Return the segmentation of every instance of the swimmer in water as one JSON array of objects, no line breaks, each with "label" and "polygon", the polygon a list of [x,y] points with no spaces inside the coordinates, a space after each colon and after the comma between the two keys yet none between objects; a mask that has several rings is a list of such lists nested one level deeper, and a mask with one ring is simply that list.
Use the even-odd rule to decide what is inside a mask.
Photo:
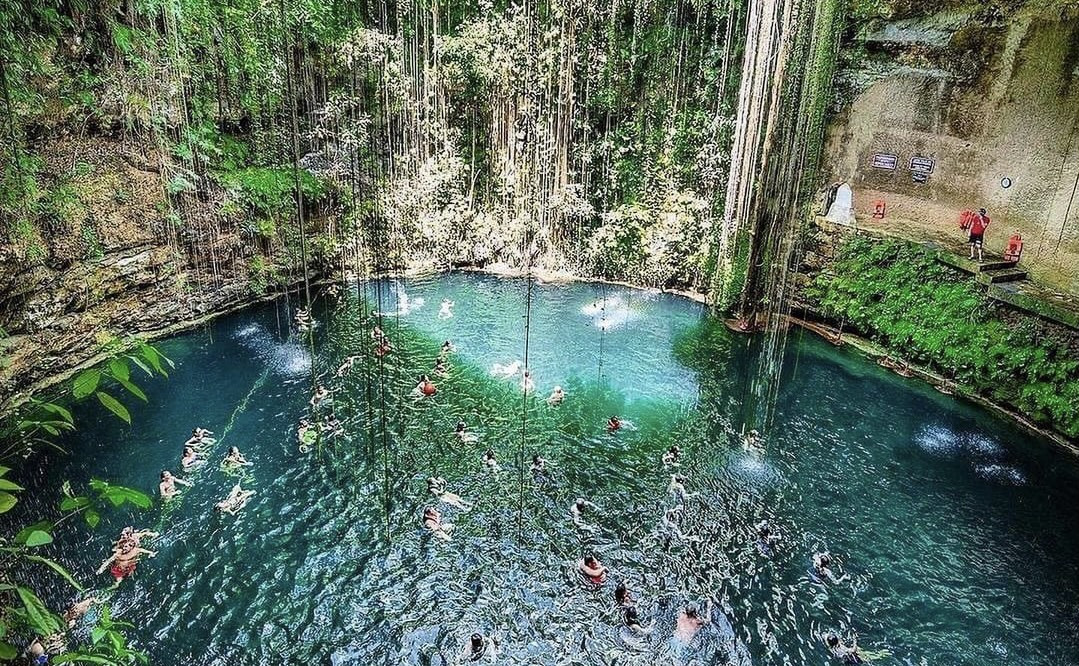
[{"label": "swimmer in water", "polygon": [[668,493],[674,497],[676,501],[683,502],[692,497],[697,496],[697,493],[688,493],[684,485],[687,477],[677,474],[672,474],[668,489]]},{"label": "swimmer in water", "polygon": [[497,460],[493,449],[489,448],[483,455],[483,463],[488,470],[493,473],[497,473],[501,471],[500,465]]},{"label": "swimmer in water", "polygon": [[828,649],[833,656],[839,659],[845,664],[861,664],[866,663],[860,654],[856,636],[852,641],[850,645],[846,645],[835,632],[828,632],[825,637],[825,642]]},{"label": "swimmer in water", "polygon": [[534,476],[537,475],[542,475],[546,474],[549,461],[537,454],[532,455],[532,461],[530,466],[530,470]]},{"label": "swimmer in water", "polygon": [[774,533],[768,520],[761,520],[755,527],[757,538],[756,544],[761,553],[767,556],[772,554],[774,545],[780,541],[780,536]]},{"label": "swimmer in water", "polygon": [[63,620],[69,629],[74,628],[82,617],[86,614],[93,605],[104,603],[108,597],[101,597],[89,596],[84,599],[76,602],[65,611],[63,615]]},{"label": "swimmer in water", "polygon": [[423,526],[430,531],[433,536],[447,542],[451,540],[451,535],[454,525],[442,522],[441,514],[434,507],[428,507],[424,509],[423,518]]},{"label": "swimmer in water", "polygon": [[465,511],[471,510],[472,504],[464,500],[458,495],[447,491],[447,481],[441,477],[428,477],[427,482],[428,492],[435,496],[439,501],[461,509]]},{"label": "swimmer in water", "polygon": [[163,500],[170,500],[178,494],[177,484],[188,487],[193,486],[192,482],[174,476],[167,470],[163,470],[160,476],[159,491]]},{"label": "swimmer in water", "polygon": [[670,467],[680,467],[681,448],[677,445],[672,445],[663,455],[661,459],[662,463],[665,468]]},{"label": "swimmer in water", "polygon": [[328,434],[334,436],[340,436],[344,434],[343,426],[337,418],[333,416],[331,416],[319,424],[319,431],[324,434]]},{"label": "swimmer in water", "polygon": [[751,450],[758,450],[762,449],[760,432],[755,429],[751,429],[745,436],[743,440],[744,449],[748,451]]},{"label": "swimmer in water", "polygon": [[215,509],[224,513],[235,516],[238,512],[244,508],[249,500],[256,492],[252,490],[244,490],[239,484],[235,484],[225,499],[215,504]]},{"label": "swimmer in water", "polygon": [[612,433],[617,431],[621,429],[623,424],[619,417],[612,415],[608,420],[606,426],[607,431]]},{"label": "swimmer in water", "polygon": [[524,393],[529,394],[533,392],[535,388],[535,385],[529,370],[524,370],[521,382],[521,387]]},{"label": "swimmer in water", "polygon": [[467,427],[464,421],[459,421],[455,428],[454,434],[461,443],[470,443],[478,441],[479,435],[467,431]]},{"label": "swimmer in water", "polygon": [[679,522],[683,515],[683,506],[679,504],[672,507],[665,512],[661,520],[660,528],[661,533],[666,534],[666,547],[670,545],[672,538],[683,542],[690,543],[702,541],[701,537],[694,535],[686,535],[680,527]]},{"label": "swimmer in water", "polygon": [[575,526],[584,529],[594,529],[594,527],[584,521],[583,516],[584,511],[589,508],[598,510],[598,506],[581,498],[577,498],[571,506],[570,511],[571,519]]},{"label": "swimmer in water", "polygon": [[427,375],[422,375],[419,382],[413,390],[412,395],[417,398],[422,398],[434,396],[437,392],[437,386],[431,381]]},{"label": "swimmer in water", "polygon": [[620,581],[617,586],[614,592],[614,597],[617,605],[622,608],[627,608],[632,606],[634,600],[627,586],[624,581]]},{"label": "swimmer in water", "polygon": [[204,462],[199,456],[194,448],[190,446],[184,446],[183,453],[181,459],[181,465],[184,471],[189,471],[200,464]]},{"label": "swimmer in water", "polygon": [[355,362],[361,357],[357,355],[351,355],[346,357],[336,371],[336,377],[342,377],[348,375],[351,371]]},{"label": "swimmer in water", "polygon": [[440,377],[446,377],[449,375],[447,362],[443,358],[439,357],[436,361],[433,369],[433,373]]},{"label": "swimmer in water", "polygon": [[604,584],[607,578],[608,570],[598,559],[594,554],[588,554],[581,559],[578,563],[578,571],[592,584],[596,586],[600,586]]},{"label": "swimmer in water", "polygon": [[210,431],[200,428],[196,428],[192,430],[192,435],[184,444],[185,447],[191,447],[197,451],[216,442],[214,438],[210,437],[213,433]]},{"label": "swimmer in water", "polygon": [[438,317],[441,319],[447,319],[453,317],[452,307],[456,304],[449,299],[445,299],[441,301]]},{"label": "swimmer in water", "polygon": [[467,661],[475,662],[484,661],[495,661],[497,656],[497,649],[498,641],[494,638],[488,638],[479,633],[473,633],[470,637],[464,656]]},{"label": "swimmer in water", "polygon": [[253,463],[249,462],[240,452],[236,446],[230,447],[228,452],[222,463],[223,466],[232,468],[253,465]]},{"label": "swimmer in water", "polygon": [[317,386],[315,391],[309,402],[310,408],[316,408],[325,400],[330,397],[331,391],[322,385],[321,384]]},{"label": "swimmer in water", "polygon": [[135,571],[138,562],[142,555],[153,558],[157,552],[144,549],[130,541],[126,542],[107,559],[101,564],[97,571],[98,575],[102,574],[108,567],[117,584]]},{"label": "swimmer in water", "polygon": [[564,402],[566,395],[562,387],[560,386],[555,386],[552,392],[547,399],[547,404],[552,407],[559,406]]},{"label": "swimmer in water", "polygon": [[697,603],[689,603],[678,615],[674,634],[675,638],[683,643],[688,644],[703,626],[711,622],[712,599],[708,598],[703,615],[700,611]]},{"label": "swimmer in water", "polygon": [[832,556],[828,551],[814,553],[812,560],[814,571],[821,580],[833,583],[839,583],[846,579],[846,574],[837,578],[832,568],[834,563]]},{"label": "swimmer in water", "polygon": [[456,351],[450,340],[445,340],[442,344],[440,350],[440,356],[445,356],[452,352]]},{"label": "swimmer in water", "polygon": [[148,530],[140,530],[136,531],[133,527],[127,526],[122,529],[118,538],[113,545],[113,552],[118,552],[130,546],[140,547],[142,538],[157,538],[160,533]]},{"label": "swimmer in water", "polygon": [[310,329],[312,323],[309,312],[306,308],[298,309],[294,317],[294,320],[299,330],[306,331]]},{"label": "swimmer in water", "polygon": [[623,620],[626,628],[630,631],[633,636],[638,637],[646,636],[651,634],[655,627],[655,620],[647,627],[643,626],[637,609],[633,606],[627,606],[623,612]]}]

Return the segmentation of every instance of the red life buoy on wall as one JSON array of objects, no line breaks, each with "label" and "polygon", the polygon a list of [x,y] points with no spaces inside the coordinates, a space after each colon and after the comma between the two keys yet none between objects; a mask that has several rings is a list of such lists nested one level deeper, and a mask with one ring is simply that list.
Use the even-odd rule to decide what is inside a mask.
[{"label": "red life buoy on wall", "polygon": [[961,211],[959,218],[959,228],[962,230],[967,230],[971,227],[976,213],[972,210],[969,209]]},{"label": "red life buoy on wall", "polygon": [[1012,261],[1017,262],[1020,260],[1023,249],[1023,241],[1021,233],[1017,231],[1009,238],[1008,244],[1003,256],[1006,261]]},{"label": "red life buoy on wall", "polygon": [[882,219],[885,217],[886,207],[886,202],[883,200],[875,200],[874,207],[873,218],[878,219]]}]

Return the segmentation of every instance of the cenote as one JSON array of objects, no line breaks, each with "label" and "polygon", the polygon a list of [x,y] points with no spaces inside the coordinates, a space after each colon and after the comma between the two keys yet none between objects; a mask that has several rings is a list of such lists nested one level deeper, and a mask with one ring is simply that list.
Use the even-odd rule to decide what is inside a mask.
[{"label": "cenote", "polygon": [[[346,285],[338,297],[323,289],[315,294],[310,337],[296,332],[294,297],[251,307],[157,345],[177,365],[168,378],[145,382],[146,404],[131,402],[131,428],[96,407],[77,407],[78,430],[61,442],[67,453],[44,450],[19,479],[28,492],[8,520],[49,512],[65,479],[79,485],[97,477],[155,494],[160,470],[178,471],[182,443],[196,425],[217,433],[208,463],[185,476],[195,483],[174,500],[139,513],[110,512],[97,530],[74,526],[43,550],[88,581],[123,524],[161,531],[148,547],[158,552],[110,594],[113,617],[133,623],[128,638],[156,664],[457,664],[473,631],[499,639],[497,664],[823,664],[832,660],[820,637],[827,630],[858,639],[866,655],[883,664],[1079,664],[1079,516],[1079,469],[1070,458],[1008,423],[798,330],[791,332],[774,422],[758,450],[745,450],[737,424],[749,370],[746,338],[731,333],[697,304],[673,295],[588,283],[554,285],[454,272],[443,277]],[[451,490],[475,504],[470,512],[439,506],[456,528],[449,543],[433,539],[421,526],[428,476],[444,476]],[[661,519],[675,503],[661,456],[674,443],[682,446],[681,473],[688,491],[675,534]],[[709,623],[686,646],[671,641],[676,617],[687,602],[717,601]],[[625,580],[652,635],[629,640],[611,594]],[[410,396],[420,374],[429,373],[446,338],[456,347],[433,398]],[[591,550],[611,569],[607,585],[593,590],[576,573],[577,559]],[[302,453],[296,437],[300,419],[324,422],[333,416],[342,426]],[[235,518],[212,510],[237,480],[257,493]],[[384,357],[372,354],[370,310],[377,310],[395,349]],[[840,582],[821,582],[813,573],[812,554],[826,549],[836,558]],[[223,474],[217,463],[231,445],[254,463],[239,478]],[[525,397],[518,375],[503,379],[491,370],[525,360],[537,387]],[[758,547],[755,525],[766,519],[780,539],[768,554]],[[47,603],[62,607],[71,596],[37,571]],[[592,529],[575,527],[568,508],[578,496],[597,505],[583,516]],[[527,468],[533,453],[549,459],[549,481],[536,484]],[[308,402],[317,383],[334,391],[314,412]],[[564,404],[549,408],[544,399],[557,384],[567,390]],[[462,443],[452,433],[460,420],[480,439]],[[490,447],[502,469],[492,473],[480,459]],[[361,356],[343,378],[334,371],[352,353]],[[627,422],[616,434],[604,429],[612,413]],[[438,317],[444,299],[453,301],[452,317]],[[113,581],[103,573],[92,587],[106,590]]]}]

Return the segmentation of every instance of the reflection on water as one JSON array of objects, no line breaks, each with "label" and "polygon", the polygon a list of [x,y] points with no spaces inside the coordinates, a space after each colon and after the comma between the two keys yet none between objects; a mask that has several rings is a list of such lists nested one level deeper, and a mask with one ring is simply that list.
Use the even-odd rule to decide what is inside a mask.
[{"label": "reflection on water", "polygon": [[[169,380],[150,384],[148,405],[132,404],[136,426],[127,428],[93,410],[82,415],[70,456],[43,455],[39,475],[23,479],[36,498],[19,509],[48,511],[62,481],[103,477],[151,491],[161,468],[176,469],[182,441],[196,424],[218,432],[218,443],[179,500],[134,519],[162,531],[157,558],[144,562],[114,596],[117,613],[138,625],[135,635],[155,663],[216,664],[459,664],[473,631],[498,639],[498,664],[828,664],[822,632],[853,636],[882,663],[912,664],[1079,663],[1074,626],[1079,617],[1079,525],[1074,467],[1006,424],[810,338],[794,341],[773,432],[765,433],[760,450],[745,450],[732,417],[746,388],[744,342],[719,327],[699,327],[701,307],[672,297],[585,284],[532,287],[528,350],[522,344],[527,286],[521,281],[454,275],[438,280],[385,283],[315,304],[314,359],[304,338],[277,326],[293,319],[283,303],[251,310],[163,344],[179,366]],[[86,577],[104,556],[114,532],[131,519],[119,514],[93,534],[78,527],[70,539],[44,548]],[[242,482],[257,493],[237,517],[209,510],[237,480],[221,473],[215,462],[233,444],[255,463]],[[431,373],[442,339],[457,347],[432,399],[409,396],[419,374]],[[687,642],[673,637],[680,610],[713,599],[712,620]],[[619,581],[628,584],[648,635],[627,634],[612,596]],[[376,358],[361,302],[380,310],[396,350]],[[295,426],[301,418],[342,424],[305,454],[299,452]],[[612,571],[606,586],[595,590],[576,573],[576,562],[591,551]],[[433,539],[420,526],[423,507],[434,504],[455,528],[448,544]],[[427,494],[429,476],[444,476],[449,490],[475,505],[467,512]],[[833,554],[836,583],[823,582],[812,567],[813,552]],[[526,353],[538,397],[526,398],[519,389]],[[316,381],[334,391],[313,413],[307,402]],[[538,480],[527,470],[533,452],[551,461]],[[579,497],[594,504],[575,525],[568,508]],[[551,408],[543,400],[556,384],[566,388],[566,402]],[[610,434],[604,424],[613,413],[634,425]],[[363,354],[350,373],[334,376],[343,357]],[[673,443],[683,450],[676,467],[660,460]],[[686,495],[669,491],[673,472],[685,476]],[[459,439],[452,432],[462,420],[478,440]],[[493,473],[481,460],[489,448],[502,468]],[[758,524],[767,520],[773,532],[763,548]],[[439,317],[443,300],[453,301],[452,317]]]}]

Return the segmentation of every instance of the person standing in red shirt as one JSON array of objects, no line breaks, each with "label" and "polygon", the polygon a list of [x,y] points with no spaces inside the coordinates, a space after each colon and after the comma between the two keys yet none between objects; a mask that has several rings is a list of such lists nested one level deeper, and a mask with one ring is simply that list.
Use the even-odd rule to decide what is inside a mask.
[{"label": "person standing in red shirt", "polygon": [[990,224],[990,219],[985,208],[981,208],[973,219],[969,228],[970,259],[974,260],[975,250],[977,253],[979,262],[983,262],[983,241],[985,232]]}]

